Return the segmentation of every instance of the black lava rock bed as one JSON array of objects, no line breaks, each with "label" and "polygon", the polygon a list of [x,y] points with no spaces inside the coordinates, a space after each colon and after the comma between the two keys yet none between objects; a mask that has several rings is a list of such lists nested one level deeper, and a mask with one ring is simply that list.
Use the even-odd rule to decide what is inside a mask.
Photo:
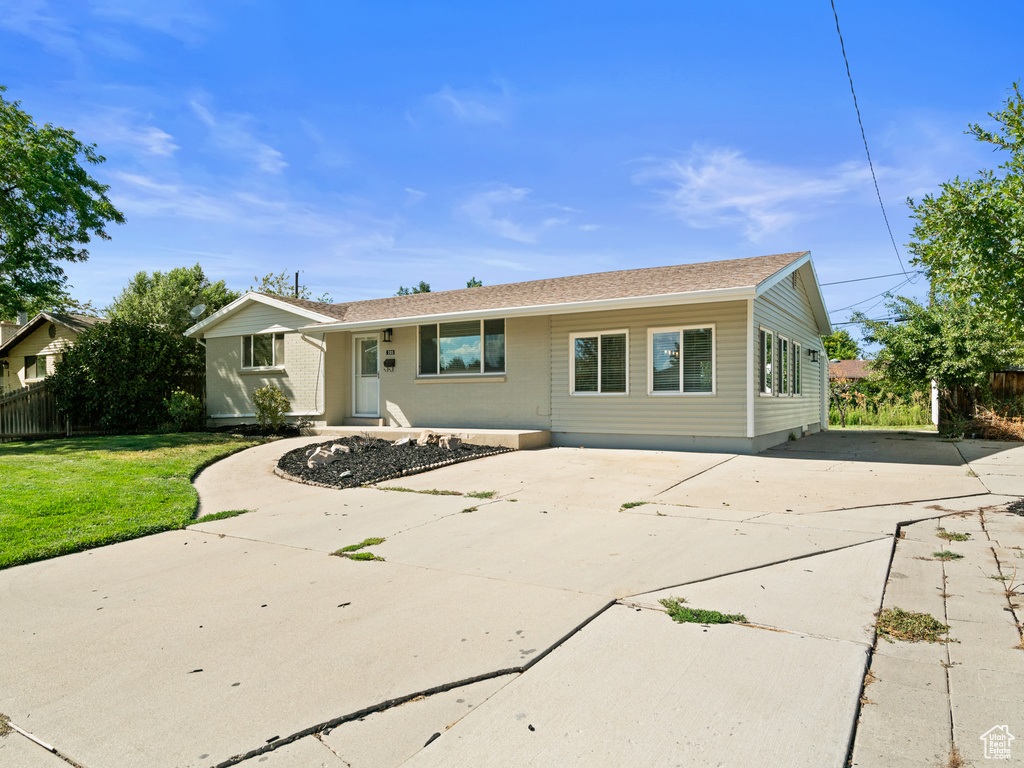
[{"label": "black lava rock bed", "polygon": [[[507,452],[511,448],[463,444],[452,450],[435,445],[417,446],[412,442],[397,446],[386,440],[354,436],[307,445],[284,454],[277,463],[278,470],[290,479],[321,487],[344,488],[360,486],[421,472],[439,467]],[[348,446],[350,453],[341,453],[336,462],[310,469],[307,465],[307,454],[313,449],[320,447],[329,448],[338,444]]]}]

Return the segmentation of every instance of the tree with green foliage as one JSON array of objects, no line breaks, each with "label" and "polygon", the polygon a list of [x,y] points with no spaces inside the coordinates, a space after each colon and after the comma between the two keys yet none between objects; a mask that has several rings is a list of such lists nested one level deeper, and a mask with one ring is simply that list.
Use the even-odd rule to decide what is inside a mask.
[{"label": "tree with green foliage", "polygon": [[294,277],[285,272],[279,274],[269,273],[262,278],[254,277],[254,281],[258,281],[256,285],[250,286],[248,291],[257,292],[285,297],[316,301],[322,303],[333,303],[332,297],[326,292],[315,298],[312,297],[312,293],[306,285],[300,283],[296,296]]},{"label": "tree with green foliage", "polygon": [[482,287],[483,285],[482,281],[479,280],[474,276],[467,282],[466,287],[469,288],[478,287]]},{"label": "tree with green foliage", "polygon": [[48,380],[55,397],[58,410],[70,417],[73,426],[84,424],[120,431],[134,431],[158,428],[170,420],[167,403],[178,389],[198,397],[202,397],[205,360],[202,348],[193,341],[174,331],[148,323],[135,323],[116,318],[82,332],[72,347],[68,348]]},{"label": "tree with green foliage", "polygon": [[[48,124],[38,127],[17,101],[7,101],[0,95],[0,316],[11,316],[20,311],[48,307],[63,296],[67,278],[58,262],[81,262],[88,258],[87,246],[93,236],[108,240],[107,223],[124,223],[124,218],[107,197],[108,187],[90,177],[82,163],[96,165],[106,161],[92,146],[75,139],[73,131]],[[0,85],[0,94],[7,89]]]},{"label": "tree with green foliage", "polygon": [[431,288],[429,284],[421,280],[418,285],[411,288],[407,288],[402,285],[395,294],[397,296],[403,296],[416,294],[429,293],[431,292]]},{"label": "tree with green foliage", "polygon": [[973,123],[965,133],[1010,155],[997,171],[981,170],[975,178],[953,180],[942,184],[939,196],[927,195],[917,205],[911,198],[908,202],[916,222],[908,249],[915,257],[911,262],[924,268],[934,291],[946,297],[955,306],[973,305],[974,309],[988,316],[984,321],[986,329],[996,322],[1004,326],[1003,334],[1024,342],[1024,179],[1024,103],[1019,82],[1013,84],[1010,95],[1000,111],[988,114],[996,123],[995,131]]},{"label": "tree with green foliage", "polygon": [[947,392],[962,391],[967,394],[967,404],[973,406],[976,388],[987,389],[989,372],[1020,362],[1021,356],[1013,331],[997,317],[972,303],[955,301],[945,296],[935,296],[929,308],[904,296],[889,302],[890,312],[901,319],[895,323],[872,321],[859,314],[853,317],[865,323],[865,342],[882,345],[872,366],[886,379],[904,388],[925,390],[933,379]]},{"label": "tree with green foliage", "polygon": [[859,359],[861,353],[861,349],[847,330],[838,330],[827,336],[821,336],[828,360],[848,360]]},{"label": "tree with green foliage", "polygon": [[210,282],[200,265],[196,264],[191,268],[181,267],[172,269],[165,273],[158,271],[149,274],[144,271],[138,272],[106,311],[108,316],[139,324],[154,324],[181,334],[197,321],[190,316],[190,310],[201,304],[206,306],[205,314],[211,314],[238,298],[240,294],[227,288],[224,281]]}]

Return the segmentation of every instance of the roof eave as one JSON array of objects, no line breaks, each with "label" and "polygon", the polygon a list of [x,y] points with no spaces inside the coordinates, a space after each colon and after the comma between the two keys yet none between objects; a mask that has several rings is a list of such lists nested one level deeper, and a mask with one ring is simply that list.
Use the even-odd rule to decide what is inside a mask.
[{"label": "roof eave", "polygon": [[784,279],[801,268],[807,267],[811,280],[805,282],[805,286],[809,281],[808,290],[808,296],[819,334],[824,336],[832,334],[832,328],[821,289],[811,256],[811,252],[807,251],[800,257],[759,283],[756,289],[757,296],[761,296]]},{"label": "roof eave", "polygon": [[215,325],[239,311],[248,304],[253,302],[262,303],[314,321],[319,320],[326,322],[334,321],[334,318],[255,292],[248,292],[208,317],[185,330],[183,335],[190,338],[202,338],[207,328]]},{"label": "roof eave", "polygon": [[518,317],[629,309],[678,303],[693,304],[755,298],[755,286],[742,286],[731,288],[631,297],[515,307],[500,307],[402,317],[384,318],[363,321],[318,323],[299,328],[301,332],[352,331],[385,327],[403,327],[428,322],[440,322],[465,318]]}]

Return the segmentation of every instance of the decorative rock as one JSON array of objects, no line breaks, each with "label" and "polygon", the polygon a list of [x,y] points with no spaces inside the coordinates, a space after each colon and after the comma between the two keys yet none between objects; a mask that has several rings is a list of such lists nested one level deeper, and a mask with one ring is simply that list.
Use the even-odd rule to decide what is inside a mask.
[{"label": "decorative rock", "polygon": [[457,450],[460,446],[462,442],[461,438],[455,435],[444,435],[439,438],[438,443],[439,447],[451,450]]},{"label": "decorative rock", "polygon": [[410,437],[406,436],[397,440],[392,443],[393,446],[403,446],[408,444],[412,441]]},{"label": "decorative rock", "polygon": [[438,435],[426,432],[420,435],[416,443],[419,446],[434,445],[438,444]]},{"label": "decorative rock", "polygon": [[347,446],[340,444],[333,444],[330,449],[331,453],[336,455],[340,453],[350,453],[351,449]]},{"label": "decorative rock", "polygon": [[311,469],[328,464],[332,463],[338,460],[339,456],[331,451],[324,448],[317,448],[307,459],[307,467]]}]

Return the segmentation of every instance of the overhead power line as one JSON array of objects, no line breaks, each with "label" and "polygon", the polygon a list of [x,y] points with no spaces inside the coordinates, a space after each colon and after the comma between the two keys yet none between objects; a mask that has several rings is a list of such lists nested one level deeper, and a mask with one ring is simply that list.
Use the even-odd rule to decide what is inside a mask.
[{"label": "overhead power line", "polygon": [[891,241],[903,274],[908,280],[912,279],[907,271],[898,248],[884,207],[870,153],[855,91],[849,64],[835,6],[834,0],[830,0],[834,16],[844,61],[860,129],[877,197]]},{"label": "overhead power line", "polygon": [[[879,279],[903,275],[907,273],[893,273],[890,274],[875,276],[853,279],[829,282],[830,283],[819,283],[820,287],[858,282]],[[913,270],[919,274],[920,274],[920,270]]]}]

